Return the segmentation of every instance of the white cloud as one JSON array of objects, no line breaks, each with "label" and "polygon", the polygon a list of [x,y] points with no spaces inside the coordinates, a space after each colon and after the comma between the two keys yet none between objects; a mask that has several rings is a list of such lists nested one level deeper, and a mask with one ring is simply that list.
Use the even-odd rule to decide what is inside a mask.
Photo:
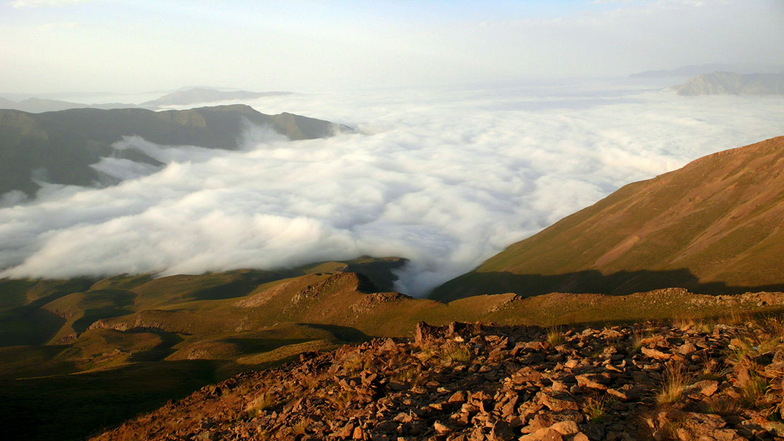
[{"label": "white cloud", "polygon": [[0,204],[0,267],[9,268],[0,275],[65,277],[78,274],[111,274],[129,272],[194,273],[248,267],[271,268],[330,259],[345,259],[364,255],[408,257],[412,263],[401,276],[399,290],[417,295],[472,268],[510,244],[583,207],[627,183],[667,171],[705,154],[782,134],[784,114],[783,98],[705,97],[685,99],[667,91],[653,92],[555,87],[525,89],[358,92],[351,94],[281,96],[257,101],[257,109],[266,113],[289,111],[357,126],[361,133],[292,143],[272,138],[237,152],[186,148],[162,149],[138,138],[127,138],[120,146],[138,146],[168,165],[156,173],[106,161],[96,167],[130,180],[104,190],[50,186],[34,201],[12,206],[19,199],[11,194]]}]

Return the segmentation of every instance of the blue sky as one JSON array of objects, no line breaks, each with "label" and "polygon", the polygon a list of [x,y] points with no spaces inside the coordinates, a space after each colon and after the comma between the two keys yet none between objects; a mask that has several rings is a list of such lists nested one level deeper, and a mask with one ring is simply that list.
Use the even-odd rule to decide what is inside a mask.
[{"label": "blue sky", "polygon": [[14,0],[0,3],[0,83],[4,93],[88,91],[138,92],[201,85],[258,89],[317,90],[352,87],[385,87],[504,82],[542,78],[622,76],[641,70],[673,68],[687,64],[722,63],[784,64],[784,3],[779,0],[640,0],[550,1],[280,0],[258,1],[178,0],[151,1],[89,0]]}]

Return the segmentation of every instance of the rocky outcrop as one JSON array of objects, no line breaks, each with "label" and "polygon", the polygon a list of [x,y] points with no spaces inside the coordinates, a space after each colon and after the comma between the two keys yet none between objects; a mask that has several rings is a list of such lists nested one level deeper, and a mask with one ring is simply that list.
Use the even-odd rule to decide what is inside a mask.
[{"label": "rocky outcrop", "polygon": [[550,330],[538,327],[506,327],[459,323],[438,327],[421,322],[417,327],[414,340],[378,339],[356,346],[345,346],[331,353],[303,353],[298,361],[270,371],[245,373],[200,391],[95,438],[101,440],[149,439],[154,440],[280,439],[285,440],[565,440],[713,439],[718,440],[761,439],[783,439],[782,378],[784,374],[784,353],[780,336],[755,325],[730,326],[688,322],[678,326],[649,323],[601,328],[579,327]]}]

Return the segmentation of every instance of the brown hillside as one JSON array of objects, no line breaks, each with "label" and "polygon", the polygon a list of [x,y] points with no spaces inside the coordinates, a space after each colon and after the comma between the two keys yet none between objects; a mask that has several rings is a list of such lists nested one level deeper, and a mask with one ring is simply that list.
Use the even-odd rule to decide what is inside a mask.
[{"label": "brown hillside", "polygon": [[487,261],[474,271],[451,281],[435,290],[433,298],[447,300],[483,293],[512,292],[522,295],[532,295],[555,291],[564,292],[598,292],[620,294],[676,286],[713,294],[784,288],[784,232],[781,227],[784,214],[784,137],[778,137],[755,144],[710,155],[692,162],[681,169],[648,180],[627,185],[594,205],[568,217],[530,238],[515,244]]},{"label": "brown hillside", "polygon": [[156,440],[488,440],[492,441],[591,440],[706,440],[783,439],[781,372],[784,367],[780,320],[767,320],[764,326],[751,322],[741,326],[709,325],[695,322],[673,326],[650,323],[600,328],[579,327],[548,331],[538,327],[503,327],[456,323],[441,328],[419,323],[415,340],[377,339],[358,346],[345,346],[331,353],[303,353],[298,361],[273,370],[245,373],[201,390],[93,438],[97,441]]}]

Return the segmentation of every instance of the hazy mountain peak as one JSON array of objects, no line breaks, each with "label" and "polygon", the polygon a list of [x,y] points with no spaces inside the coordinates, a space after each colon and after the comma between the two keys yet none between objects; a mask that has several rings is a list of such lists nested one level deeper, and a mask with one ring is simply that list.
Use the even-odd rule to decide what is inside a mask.
[{"label": "hazy mountain peak", "polygon": [[672,88],[680,95],[713,95],[722,94],[745,95],[761,95],[784,94],[784,73],[773,73],[741,74],[730,72],[714,72],[707,74],[702,74],[692,78],[683,84]]},{"label": "hazy mountain peak", "polygon": [[240,90],[221,90],[203,87],[192,88],[179,90],[165,95],[157,99],[145,102],[142,106],[192,105],[190,104],[204,104],[222,101],[235,100],[244,100],[255,99],[268,96],[274,96],[290,94],[290,92],[270,91],[272,92],[255,92]]}]

